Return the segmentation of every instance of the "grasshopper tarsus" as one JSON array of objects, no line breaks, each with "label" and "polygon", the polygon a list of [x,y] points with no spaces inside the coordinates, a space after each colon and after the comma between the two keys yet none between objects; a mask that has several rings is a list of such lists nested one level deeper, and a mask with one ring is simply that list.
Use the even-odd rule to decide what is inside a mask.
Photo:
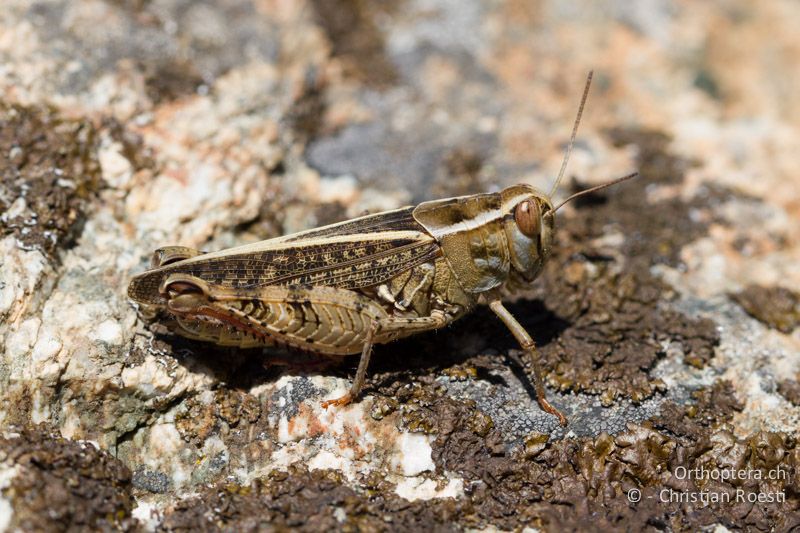
[{"label": "grasshopper tarsus", "polygon": [[568,424],[568,420],[565,415],[551,404],[546,398],[543,392],[540,394],[538,385],[536,389],[537,395],[537,400],[542,410],[557,417],[560,425],[565,428]]},{"label": "grasshopper tarsus", "polygon": [[355,378],[349,391],[344,395],[338,398],[322,402],[322,407],[326,409],[330,406],[346,406],[354,400],[359,397],[365,380],[368,366],[371,356],[373,348],[375,335],[381,328],[384,321],[377,321],[373,320],[368,327],[366,336]]},{"label": "grasshopper tarsus", "polygon": [[348,405],[354,401],[356,397],[353,396],[350,391],[349,391],[340,397],[333,399],[322,401],[321,404],[322,408],[327,409],[332,406],[339,407],[343,407]]}]

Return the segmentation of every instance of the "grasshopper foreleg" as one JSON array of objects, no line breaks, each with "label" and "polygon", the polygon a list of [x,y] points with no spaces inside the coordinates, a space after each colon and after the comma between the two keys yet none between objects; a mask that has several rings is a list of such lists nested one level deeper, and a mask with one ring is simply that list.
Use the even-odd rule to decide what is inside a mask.
[{"label": "grasshopper foreleg", "polygon": [[500,300],[493,300],[488,303],[490,308],[512,333],[522,348],[529,363],[533,370],[534,386],[538,403],[543,410],[554,415],[559,419],[559,423],[563,426],[567,426],[567,418],[547,400],[544,386],[539,365],[539,355],[536,349],[534,341],[524,328],[505,307]]}]

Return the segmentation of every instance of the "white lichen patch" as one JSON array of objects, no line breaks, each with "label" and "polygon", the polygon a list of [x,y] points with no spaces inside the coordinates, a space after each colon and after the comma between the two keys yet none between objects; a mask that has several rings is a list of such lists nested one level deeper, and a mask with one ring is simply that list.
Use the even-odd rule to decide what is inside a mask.
[{"label": "white lichen patch", "polygon": [[464,484],[462,479],[451,479],[443,486],[438,482],[432,479],[412,478],[403,478],[396,484],[395,493],[405,499],[410,501],[421,500],[428,500],[436,498],[459,498],[464,496]]},{"label": "white lichen patch", "polygon": [[359,195],[359,185],[356,179],[351,175],[344,175],[335,177],[327,177],[319,180],[319,189],[317,192],[321,201],[327,203],[338,202],[344,205],[349,205],[355,202]]},{"label": "white lichen patch", "polygon": [[52,412],[49,394],[41,390],[34,390],[31,399],[31,421],[35,424],[45,423],[49,421]]},{"label": "white lichen patch", "polygon": [[11,235],[0,240],[0,296],[0,333],[4,329],[3,325],[14,325],[24,313],[35,311],[28,308],[31,300],[35,295],[35,291],[42,281],[43,277],[49,269],[47,260],[41,252],[34,250],[28,251],[20,249],[16,239]]},{"label": "white lichen patch", "polygon": [[400,433],[395,449],[394,462],[395,468],[405,476],[415,476],[423,472],[436,470],[432,458],[431,437],[426,435],[414,433]]},{"label": "white lichen patch", "polygon": [[[343,407],[323,409],[320,397],[310,398],[299,403],[295,409],[287,409],[286,398],[291,397],[292,385],[291,381],[282,379],[277,384],[290,396],[281,396],[277,402],[277,406],[282,412],[273,423],[277,430],[277,442],[285,445],[273,452],[273,462],[284,464],[299,461],[306,463],[312,469],[322,469],[331,468],[341,471],[349,478],[354,478],[357,472],[368,470],[372,452],[375,448],[378,439],[374,436],[375,424],[368,418],[366,411],[371,402],[366,400]],[[330,378],[315,377],[310,380],[319,388],[325,387]],[[292,456],[292,460],[287,460],[287,456]]]},{"label": "white lichen patch", "polygon": [[151,355],[147,355],[144,362],[138,366],[123,368],[121,375],[121,384],[124,389],[133,390],[146,399],[164,395],[179,396],[188,390],[208,390],[214,379],[205,374],[191,371],[182,365],[166,365],[161,358]]},{"label": "white lichen patch", "polygon": [[105,138],[98,152],[98,158],[101,165],[104,180],[108,183],[116,188],[123,188],[127,186],[133,174],[133,170],[130,161],[123,154],[124,148],[121,143],[111,141],[107,138]]},{"label": "white lichen patch", "polygon": [[254,472],[250,473],[250,478],[253,479],[267,473],[270,469],[285,470],[291,465],[296,463],[301,465],[305,460],[305,458],[310,456],[315,452],[309,449],[306,443],[301,442],[297,443],[288,443],[287,445],[276,448],[270,456],[269,465],[264,468],[263,472]]},{"label": "white lichen patch", "polygon": [[24,321],[6,337],[6,355],[13,361],[22,357],[30,352],[38,337],[39,329],[41,326],[41,320],[37,317],[32,317]]},{"label": "white lichen patch", "polygon": [[144,531],[155,531],[161,520],[161,513],[157,507],[153,502],[143,501],[137,501],[137,506],[132,510],[131,514],[132,518],[138,520],[140,525]]},{"label": "white lichen patch", "polygon": [[150,428],[149,445],[154,456],[163,457],[173,456],[183,448],[183,439],[174,424],[166,423],[156,423]]},{"label": "white lichen patch", "polygon": [[330,451],[322,449],[307,462],[309,470],[331,469],[341,471],[349,478],[354,477],[352,469],[353,464],[350,460],[340,455],[337,455]]},{"label": "white lichen patch", "polygon": [[[61,426],[60,431],[63,437],[70,439],[79,438],[82,434],[84,423],[82,419],[83,413],[82,409],[76,406],[75,402],[70,402],[63,405],[60,415],[61,419]],[[44,421],[48,417],[38,416]]]},{"label": "white lichen patch", "polygon": [[[291,378],[283,377],[276,384],[275,390],[283,393],[278,397],[277,406],[281,413],[271,419],[272,425],[278,429],[278,442],[285,443],[299,441],[303,439],[319,437],[329,437],[341,444],[340,451],[348,456],[357,457],[371,450],[376,440],[371,431],[372,423],[367,414],[371,401],[366,399],[341,407],[323,408],[321,404],[323,397],[312,397],[302,401],[290,409],[286,399],[292,397],[294,385]],[[348,382],[344,380],[319,376],[315,376],[309,379],[313,387],[319,390],[330,390],[333,381],[333,391],[328,393],[324,398],[333,398],[343,395],[347,390]]]},{"label": "white lichen patch", "polygon": [[308,421],[306,417],[302,416],[293,417],[291,420],[285,416],[280,416],[278,423],[278,442],[283,443],[293,442],[306,437],[308,433]]},{"label": "white lichen patch", "polygon": [[334,517],[337,521],[339,523],[343,523],[345,522],[347,518],[347,514],[345,509],[341,507],[336,507],[334,510]]},{"label": "white lichen patch", "polygon": [[13,509],[11,501],[3,497],[3,492],[9,485],[18,472],[20,466],[0,463],[0,533],[5,533],[9,528],[13,515]]},{"label": "white lichen patch", "polygon": [[718,377],[714,369],[708,366],[699,369],[684,363],[685,354],[682,348],[682,344],[676,340],[672,341],[666,341],[661,344],[666,357],[658,361],[653,370],[654,377],[662,380],[666,386],[667,390],[675,390],[681,387],[685,387],[691,389],[711,386]]},{"label": "white lichen patch", "polygon": [[49,361],[55,359],[62,348],[63,344],[58,338],[52,336],[40,335],[33,348],[31,351],[31,357],[33,361]]},{"label": "white lichen patch", "polygon": [[[296,406],[288,405],[288,399],[298,390],[290,377],[284,376],[276,382],[275,390],[282,392],[275,400],[275,408],[281,414],[271,417],[271,425],[276,430],[279,447],[272,452],[271,464],[280,467],[295,463],[305,463],[311,469],[334,469],[340,471],[349,479],[355,479],[358,474],[380,469],[401,476],[416,476],[423,472],[435,471],[429,436],[398,431],[394,423],[386,419],[376,422],[368,414],[372,406],[372,399],[367,397],[343,407],[333,407],[326,409],[321,406],[321,398],[331,399],[346,393],[349,382],[345,380],[315,376],[308,379],[315,389],[331,391],[322,396],[314,396],[299,402]],[[262,387],[260,393],[267,393]],[[382,453],[375,453],[379,448]]]},{"label": "white lichen patch", "polygon": [[166,473],[170,478],[172,487],[183,487],[191,478],[193,469],[197,466],[190,459],[191,453],[189,453],[178,429],[171,423],[157,423],[150,427],[147,443],[142,451],[143,462],[149,469]]},{"label": "white lichen patch", "polygon": [[100,341],[115,346],[122,344],[123,340],[123,333],[122,328],[119,322],[115,320],[108,319],[103,321],[89,333],[89,338],[95,340]]},{"label": "white lichen patch", "polygon": [[4,533],[7,531],[13,516],[13,510],[9,501],[1,496],[0,497],[0,533]]}]

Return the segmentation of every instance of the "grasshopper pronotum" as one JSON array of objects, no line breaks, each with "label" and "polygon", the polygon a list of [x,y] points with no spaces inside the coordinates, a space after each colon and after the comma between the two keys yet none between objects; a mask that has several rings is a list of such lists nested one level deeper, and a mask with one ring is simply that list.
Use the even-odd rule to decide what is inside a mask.
[{"label": "grasshopper pronotum", "polygon": [[509,329],[523,349],[534,375],[538,404],[566,425],[566,417],[547,401],[532,338],[502,303],[500,289],[511,280],[534,281],[550,253],[556,210],[574,197],[620,182],[636,174],[577,193],[554,208],[551,199],[564,173],[591,82],[590,72],[558,177],[549,195],[523,183],[498,192],[430,201],[265,241],[210,253],[182,247],[159,248],[154,255],[151,269],[131,279],[128,296],[137,304],[168,313],[174,320],[174,332],[190,338],[225,345],[244,347],[281,345],[334,357],[360,353],[361,357],[353,384],[345,395],[322,405],[345,405],[357,398],[363,385],[373,345],[444,327],[484,301]]}]

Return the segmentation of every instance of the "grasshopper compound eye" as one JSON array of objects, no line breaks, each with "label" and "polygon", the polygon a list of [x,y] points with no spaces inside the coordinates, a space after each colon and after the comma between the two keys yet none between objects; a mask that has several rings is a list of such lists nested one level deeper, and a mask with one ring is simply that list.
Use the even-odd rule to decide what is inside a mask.
[{"label": "grasshopper compound eye", "polygon": [[518,204],[514,211],[514,219],[521,232],[526,236],[530,238],[534,238],[540,234],[541,212],[538,203],[533,200],[529,199]]}]

